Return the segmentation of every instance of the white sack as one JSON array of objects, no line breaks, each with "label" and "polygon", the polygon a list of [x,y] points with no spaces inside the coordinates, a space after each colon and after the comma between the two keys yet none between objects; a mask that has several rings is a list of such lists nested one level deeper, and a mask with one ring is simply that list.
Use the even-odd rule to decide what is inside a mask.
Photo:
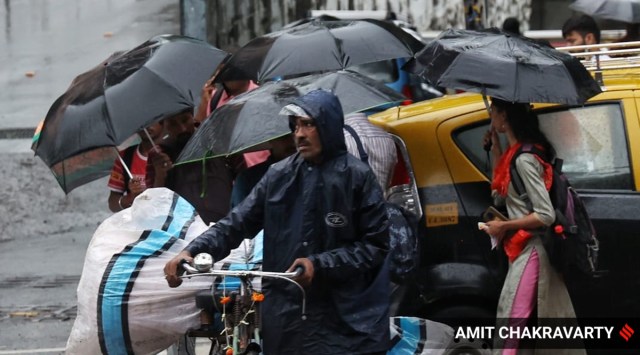
[{"label": "white sack", "polygon": [[187,280],[178,288],[169,288],[165,280],[163,269],[166,262],[176,255],[194,238],[205,231],[207,227],[188,202],[170,190],[163,188],[147,190],[136,198],[132,207],[115,214],[104,221],[95,232],[87,251],[80,281],[77,289],[78,311],[66,348],[66,354],[147,354],[156,353],[168,347],[179,339],[188,330],[199,326],[199,310],[195,305],[195,294],[198,290],[210,288],[211,279],[195,278]]}]

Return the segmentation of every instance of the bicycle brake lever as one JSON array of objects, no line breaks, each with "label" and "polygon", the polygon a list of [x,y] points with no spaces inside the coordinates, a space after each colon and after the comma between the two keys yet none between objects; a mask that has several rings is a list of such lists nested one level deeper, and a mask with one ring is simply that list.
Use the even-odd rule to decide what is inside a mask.
[{"label": "bicycle brake lever", "polygon": [[192,274],[198,273],[199,271],[188,263],[186,259],[183,259],[179,262],[178,267],[178,275],[181,275],[185,273]]}]

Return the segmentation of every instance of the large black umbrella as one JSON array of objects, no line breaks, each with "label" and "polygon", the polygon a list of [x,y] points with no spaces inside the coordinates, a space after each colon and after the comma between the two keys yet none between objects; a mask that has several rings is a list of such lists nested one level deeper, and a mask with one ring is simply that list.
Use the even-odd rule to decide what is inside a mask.
[{"label": "large black umbrella", "polygon": [[578,59],[539,42],[521,36],[505,33],[494,28],[486,31],[448,30],[443,32],[423,49],[406,65],[406,69],[422,76],[436,86],[479,92],[513,102],[540,102],[574,104],[582,104],[591,97],[601,92],[600,87]]},{"label": "large black umbrella", "polygon": [[405,97],[381,83],[351,71],[340,71],[330,73],[313,75],[275,82],[268,82],[259,88],[239,96],[216,110],[212,114],[199,128],[184,149],[178,159],[180,163],[204,159],[202,158],[233,154],[237,152],[264,149],[263,143],[280,136],[290,133],[288,122],[285,118],[279,115],[280,109],[293,98],[316,89],[330,90],[339,98],[344,112],[349,113],[374,107],[386,103],[404,101]]},{"label": "large black umbrella", "polygon": [[338,70],[354,65],[404,57],[410,57],[422,48],[424,44],[397,26],[386,22],[374,20],[340,21],[329,21],[314,20],[296,26],[255,38],[240,49],[231,57],[217,79],[218,81],[250,79],[262,82],[272,78],[306,74],[316,72]]},{"label": "large black umbrella", "polygon": [[36,154],[49,166],[63,190],[67,193],[76,187],[108,174],[117,155],[115,147],[144,127],[164,117],[192,109],[197,105],[202,87],[222,60],[226,57],[227,53],[198,40],[179,36],[164,35],[156,37],[125,53],[113,56],[105,62],[89,71],[78,76],[67,91],[53,103],[45,119],[38,138],[33,147]]},{"label": "large black umbrella", "polygon": [[640,23],[640,0],[577,0],[568,6],[573,10],[587,14],[596,18],[616,20],[628,23]]}]

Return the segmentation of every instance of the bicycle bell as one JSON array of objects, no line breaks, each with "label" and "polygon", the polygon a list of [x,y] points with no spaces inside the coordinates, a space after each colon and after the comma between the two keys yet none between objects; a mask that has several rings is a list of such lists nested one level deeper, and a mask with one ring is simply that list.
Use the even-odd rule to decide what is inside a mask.
[{"label": "bicycle bell", "polygon": [[210,270],[212,268],[213,264],[213,259],[211,255],[207,253],[200,253],[195,256],[193,260],[194,266],[198,271],[202,272],[206,272]]}]

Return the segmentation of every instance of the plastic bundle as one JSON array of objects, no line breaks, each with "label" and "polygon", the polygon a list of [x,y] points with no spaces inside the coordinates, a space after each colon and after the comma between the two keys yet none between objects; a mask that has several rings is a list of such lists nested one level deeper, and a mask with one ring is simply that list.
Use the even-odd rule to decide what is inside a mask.
[{"label": "plastic bundle", "polygon": [[122,211],[106,219],[97,229],[87,250],[83,269],[77,292],[78,304],[78,313],[65,349],[67,354],[147,354],[156,353],[170,346],[191,328],[198,328],[200,310],[196,308],[194,300],[196,291],[211,287],[211,280],[206,278],[186,279],[179,288],[169,288],[165,280],[163,269],[166,262],[176,255],[194,238],[206,230],[206,226],[189,203],[170,190],[160,188],[147,190],[137,198],[131,208]]}]

